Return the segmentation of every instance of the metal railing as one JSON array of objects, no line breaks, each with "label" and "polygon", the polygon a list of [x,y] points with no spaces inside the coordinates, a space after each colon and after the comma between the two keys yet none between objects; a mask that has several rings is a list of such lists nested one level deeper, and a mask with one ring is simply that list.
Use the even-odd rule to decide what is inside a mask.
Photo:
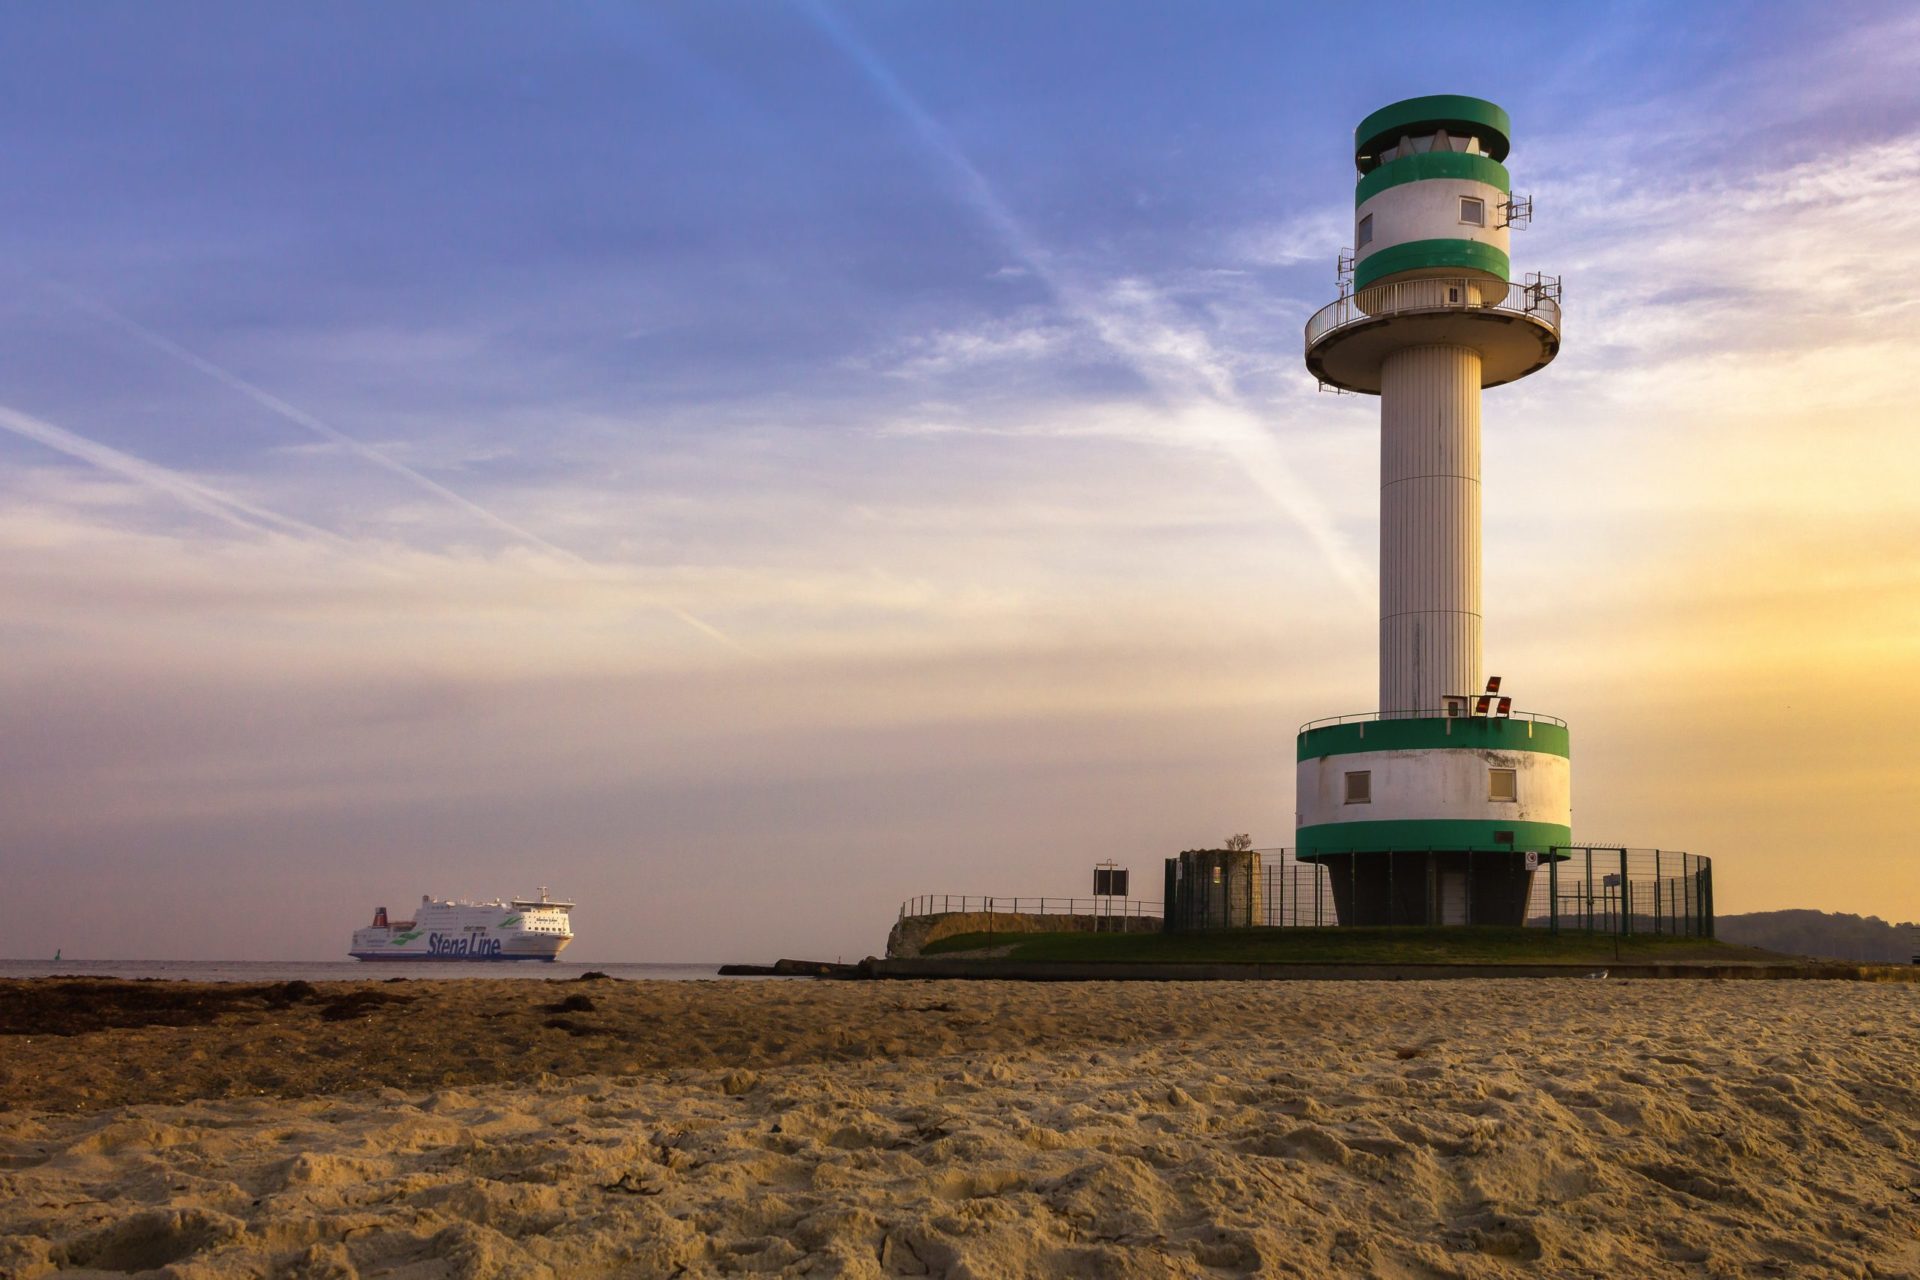
[{"label": "metal railing", "polygon": [[1406,280],[1370,286],[1345,295],[1314,313],[1305,327],[1307,349],[1342,328],[1392,316],[1421,313],[1494,311],[1531,317],[1558,332],[1561,322],[1560,303],[1547,286],[1537,283],[1509,283],[1486,277],[1461,277]]},{"label": "metal railing", "polygon": [[1117,897],[996,896],[927,894],[912,897],[901,904],[900,918],[959,913],[1061,915],[1078,915],[1108,917],[1159,918],[1161,902]]},{"label": "metal railing", "polygon": [[1502,716],[1449,715],[1436,709],[1354,713],[1312,720],[1301,725],[1299,733],[1322,727],[1389,720],[1422,719],[1507,719],[1567,727],[1567,722],[1557,717],[1541,713],[1514,711]]}]

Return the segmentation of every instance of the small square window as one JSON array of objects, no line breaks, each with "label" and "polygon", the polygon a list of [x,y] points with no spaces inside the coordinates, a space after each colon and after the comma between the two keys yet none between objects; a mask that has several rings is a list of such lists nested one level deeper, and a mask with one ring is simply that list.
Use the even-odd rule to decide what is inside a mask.
[{"label": "small square window", "polygon": [[1373,215],[1369,214],[1359,219],[1356,241],[1358,247],[1364,247],[1370,243],[1373,237]]},{"label": "small square window", "polygon": [[1345,774],[1345,803],[1350,804],[1371,803],[1371,771],[1352,771]]},{"label": "small square window", "polygon": [[1497,802],[1517,802],[1517,775],[1515,770],[1495,768],[1489,770],[1489,800]]},{"label": "small square window", "polygon": [[1460,223],[1478,226],[1485,226],[1485,207],[1483,199],[1468,197],[1460,197]]}]

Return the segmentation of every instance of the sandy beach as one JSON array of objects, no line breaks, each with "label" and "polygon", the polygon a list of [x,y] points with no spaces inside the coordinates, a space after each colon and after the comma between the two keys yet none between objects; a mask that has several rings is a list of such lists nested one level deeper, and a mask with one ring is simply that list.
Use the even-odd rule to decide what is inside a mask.
[{"label": "sandy beach", "polygon": [[[855,1276],[1891,1276],[1920,1274],[1920,1101],[1913,1087],[1920,994],[1909,986],[1821,983],[1563,981],[1414,983],[1022,984],[974,983],[370,983],[293,991],[170,986],[172,1024],[141,1022],[152,993],[53,993],[54,983],[6,984],[1,993],[0,1274],[469,1277],[778,1275]],[[91,1031],[48,1035],[60,1008]]]}]

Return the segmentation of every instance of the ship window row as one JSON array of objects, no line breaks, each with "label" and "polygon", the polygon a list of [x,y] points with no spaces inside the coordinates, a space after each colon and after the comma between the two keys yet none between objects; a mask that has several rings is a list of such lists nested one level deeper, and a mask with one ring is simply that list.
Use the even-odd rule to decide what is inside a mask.
[{"label": "ship window row", "polygon": [[[1517,770],[1510,768],[1489,768],[1488,773],[1488,785],[1487,798],[1490,802],[1517,803]],[[1344,804],[1369,804],[1372,800],[1371,770],[1345,772]]]}]

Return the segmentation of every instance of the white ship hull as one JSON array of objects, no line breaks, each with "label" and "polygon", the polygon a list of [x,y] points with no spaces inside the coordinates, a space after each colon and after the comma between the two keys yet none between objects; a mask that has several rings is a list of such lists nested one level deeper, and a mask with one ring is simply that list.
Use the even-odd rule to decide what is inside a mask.
[{"label": "white ship hull", "polygon": [[572,940],[569,913],[573,904],[547,901],[543,890],[541,898],[479,903],[423,898],[413,920],[387,923],[385,907],[376,912],[374,924],[354,931],[349,955],[358,960],[383,962],[398,961],[472,962],[491,961],[553,961]]}]

